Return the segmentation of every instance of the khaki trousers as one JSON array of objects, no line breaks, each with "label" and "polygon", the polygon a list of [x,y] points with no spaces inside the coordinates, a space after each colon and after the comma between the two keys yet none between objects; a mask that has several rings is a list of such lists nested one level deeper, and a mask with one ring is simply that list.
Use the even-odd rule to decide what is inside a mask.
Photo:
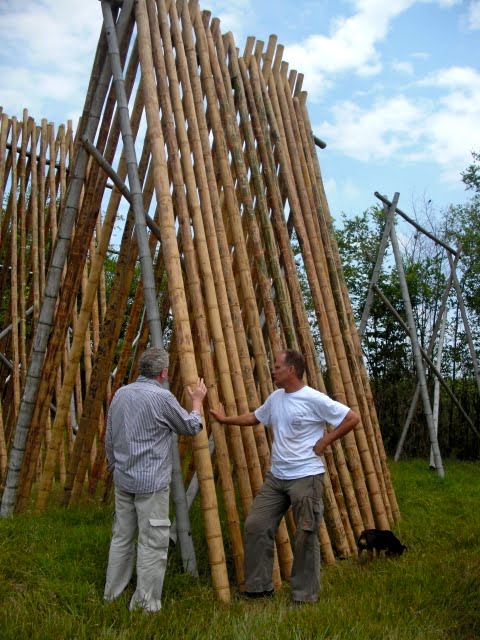
[{"label": "khaki trousers", "polygon": [[318,538],[318,531],[323,515],[323,474],[315,475],[292,480],[281,480],[276,478],[269,472],[261,489],[254,501],[245,523],[244,536],[245,566],[245,584],[247,592],[259,592],[273,589],[272,575],[273,567],[275,533],[282,518],[291,505],[296,528],[294,544],[294,556],[291,577],[292,600],[307,602],[317,602],[320,585],[320,546]]},{"label": "khaki trousers", "polygon": [[158,611],[161,607],[161,597],[166,566],[169,541],[169,487],[153,493],[143,494],[134,494],[115,488],[115,511],[112,540],[110,548],[104,595],[104,599],[113,600],[121,594],[128,584],[132,576],[135,562],[135,535],[138,528],[137,560],[136,564],[137,578],[137,586],[130,602],[130,611],[138,606],[148,611]]}]

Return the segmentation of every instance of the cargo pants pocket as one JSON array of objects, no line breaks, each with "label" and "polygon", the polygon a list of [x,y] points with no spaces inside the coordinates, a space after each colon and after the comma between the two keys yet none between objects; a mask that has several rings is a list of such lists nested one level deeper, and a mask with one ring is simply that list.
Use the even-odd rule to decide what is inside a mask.
[{"label": "cargo pants pocket", "polygon": [[151,548],[156,549],[168,548],[169,543],[170,519],[165,519],[149,518],[148,539],[148,543]]}]

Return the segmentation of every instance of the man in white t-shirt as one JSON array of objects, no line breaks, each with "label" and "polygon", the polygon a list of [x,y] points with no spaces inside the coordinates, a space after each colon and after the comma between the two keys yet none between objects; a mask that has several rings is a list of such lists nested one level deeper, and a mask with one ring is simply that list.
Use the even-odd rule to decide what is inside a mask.
[{"label": "man in white t-shirt", "polygon": [[[351,409],[303,383],[303,377],[305,366],[303,356],[294,350],[285,350],[276,356],[272,376],[278,389],[271,394],[263,405],[253,412],[235,416],[225,416],[223,411],[211,411],[212,416],[221,423],[245,426],[263,423],[272,430],[273,439],[271,467],[246,519],[244,528],[245,568],[245,596],[253,598],[273,596],[272,578],[275,534],[283,515],[292,506],[296,529],[291,580],[292,597],[295,603],[317,602],[320,585],[320,550],[318,531],[323,515],[323,483],[324,465],[321,457],[328,445],[350,432],[360,420]],[[335,428],[326,432],[326,422]]]}]

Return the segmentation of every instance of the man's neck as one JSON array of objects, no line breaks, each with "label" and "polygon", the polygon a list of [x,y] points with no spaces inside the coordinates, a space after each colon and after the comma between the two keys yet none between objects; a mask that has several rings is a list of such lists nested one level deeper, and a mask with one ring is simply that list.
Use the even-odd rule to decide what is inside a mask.
[{"label": "man's neck", "polygon": [[305,385],[302,380],[296,380],[284,386],[284,391],[287,393],[293,393],[298,391],[304,387]]}]

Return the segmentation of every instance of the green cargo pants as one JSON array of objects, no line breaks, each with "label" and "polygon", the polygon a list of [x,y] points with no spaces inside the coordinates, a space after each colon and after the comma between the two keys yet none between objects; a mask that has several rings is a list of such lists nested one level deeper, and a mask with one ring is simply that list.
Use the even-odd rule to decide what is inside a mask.
[{"label": "green cargo pants", "polygon": [[291,505],[296,529],[293,552],[294,556],[291,577],[292,598],[296,601],[309,602],[317,602],[320,585],[320,546],[318,538],[318,531],[323,515],[323,474],[290,480],[281,480],[276,478],[269,472],[261,489],[254,501],[245,523],[244,538],[245,562],[245,584],[247,592],[259,592],[271,590],[273,586],[272,579],[275,533],[282,518]]}]

